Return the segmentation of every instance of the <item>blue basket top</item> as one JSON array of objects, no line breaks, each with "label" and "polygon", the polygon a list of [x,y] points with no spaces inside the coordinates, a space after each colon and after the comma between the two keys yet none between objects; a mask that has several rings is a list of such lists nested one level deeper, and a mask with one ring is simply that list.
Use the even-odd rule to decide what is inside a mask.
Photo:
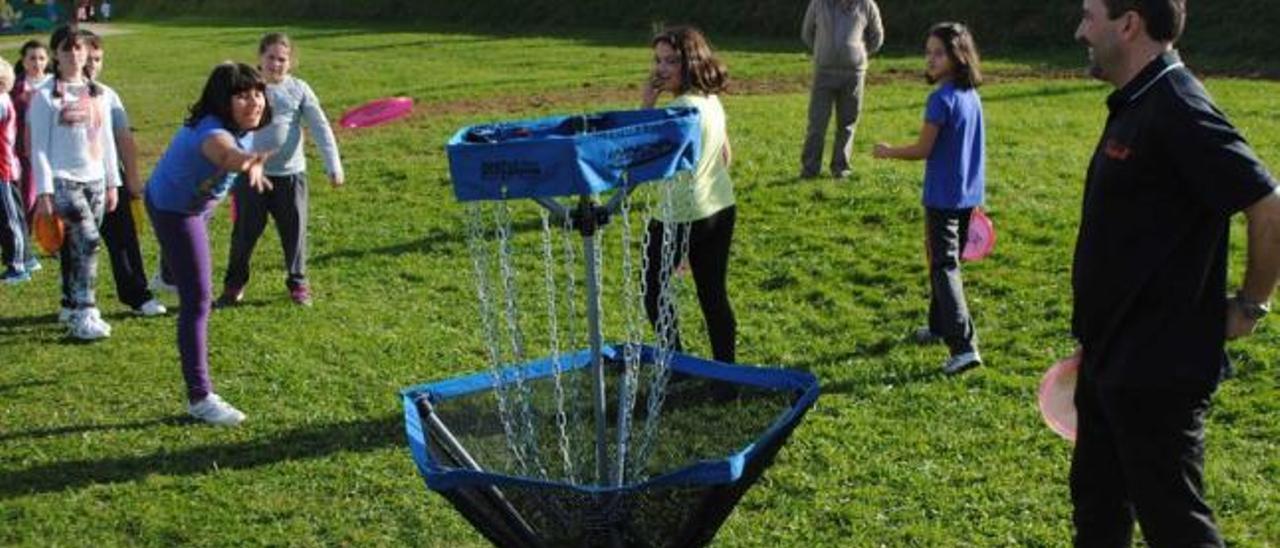
[{"label": "blue basket top", "polygon": [[698,111],[693,108],[664,108],[550,117],[532,120],[493,123],[464,127],[454,134],[446,146],[455,196],[459,201],[498,200],[517,198],[581,196],[655,180],[669,179],[679,171],[695,169],[698,161],[701,140]]}]

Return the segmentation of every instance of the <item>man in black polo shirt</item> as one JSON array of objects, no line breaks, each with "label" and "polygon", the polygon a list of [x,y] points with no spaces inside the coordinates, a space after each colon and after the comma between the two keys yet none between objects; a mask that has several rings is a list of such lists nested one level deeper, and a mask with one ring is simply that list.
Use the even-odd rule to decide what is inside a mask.
[{"label": "man in black polo shirt", "polygon": [[[1078,412],[1078,432],[1070,478],[1076,546],[1129,546],[1136,517],[1150,546],[1222,546],[1222,541],[1202,493],[1204,419],[1212,395],[1226,367],[1224,340],[1250,334],[1265,313],[1280,270],[1280,201],[1272,177],[1172,49],[1185,21],[1185,0],[1085,0],[1076,38],[1089,48],[1092,75],[1113,85],[1106,126],[1088,169],[1073,271],[1074,306],[1072,326],[1083,360],[1075,401]],[[1234,297],[1226,298],[1229,218],[1243,210],[1248,220],[1248,258],[1243,286]]]}]

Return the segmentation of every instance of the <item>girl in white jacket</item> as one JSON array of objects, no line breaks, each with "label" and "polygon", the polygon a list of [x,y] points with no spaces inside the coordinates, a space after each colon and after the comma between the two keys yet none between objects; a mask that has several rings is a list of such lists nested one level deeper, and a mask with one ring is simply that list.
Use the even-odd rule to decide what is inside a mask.
[{"label": "girl in white jacket", "polygon": [[63,286],[63,306],[72,338],[94,340],[109,336],[112,328],[102,320],[96,305],[97,254],[101,240],[98,229],[105,211],[113,210],[117,205],[118,165],[109,106],[100,86],[84,76],[90,44],[83,37],[63,26],[54,33],[51,41],[54,51],[54,76],[37,90],[27,114],[33,179],[38,192],[38,215],[58,214],[67,229],[62,254]]}]

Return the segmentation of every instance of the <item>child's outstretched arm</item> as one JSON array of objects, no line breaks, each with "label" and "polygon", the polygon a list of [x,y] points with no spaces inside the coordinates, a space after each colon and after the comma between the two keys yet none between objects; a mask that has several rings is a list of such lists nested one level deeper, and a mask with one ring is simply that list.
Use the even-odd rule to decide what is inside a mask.
[{"label": "child's outstretched arm", "polygon": [[263,172],[263,164],[275,151],[267,151],[249,152],[240,149],[230,135],[226,133],[219,133],[206,138],[201,145],[201,151],[204,157],[221,169],[230,172],[245,173],[251,187],[260,192],[271,189],[272,185]]},{"label": "child's outstretched arm", "polygon": [[325,171],[333,186],[341,186],[345,180],[344,172],[339,153],[337,142],[330,125],[317,97],[311,87],[304,82],[298,81],[301,85],[305,95],[301,107],[304,118],[308,124],[311,133],[321,153],[325,166]]},{"label": "child's outstretched arm", "polygon": [[906,160],[919,160],[927,158],[931,153],[937,138],[940,128],[929,122],[924,122],[917,141],[913,144],[899,147],[895,147],[883,142],[876,144],[873,151],[873,158],[888,158]]}]

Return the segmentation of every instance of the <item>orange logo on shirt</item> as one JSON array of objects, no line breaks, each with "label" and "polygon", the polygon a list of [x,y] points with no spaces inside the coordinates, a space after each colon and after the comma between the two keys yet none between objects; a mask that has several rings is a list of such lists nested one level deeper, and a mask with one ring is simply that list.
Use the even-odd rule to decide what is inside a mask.
[{"label": "orange logo on shirt", "polygon": [[1104,154],[1110,159],[1123,161],[1127,160],[1132,156],[1133,152],[1129,147],[1113,139],[1108,139],[1103,150]]}]

